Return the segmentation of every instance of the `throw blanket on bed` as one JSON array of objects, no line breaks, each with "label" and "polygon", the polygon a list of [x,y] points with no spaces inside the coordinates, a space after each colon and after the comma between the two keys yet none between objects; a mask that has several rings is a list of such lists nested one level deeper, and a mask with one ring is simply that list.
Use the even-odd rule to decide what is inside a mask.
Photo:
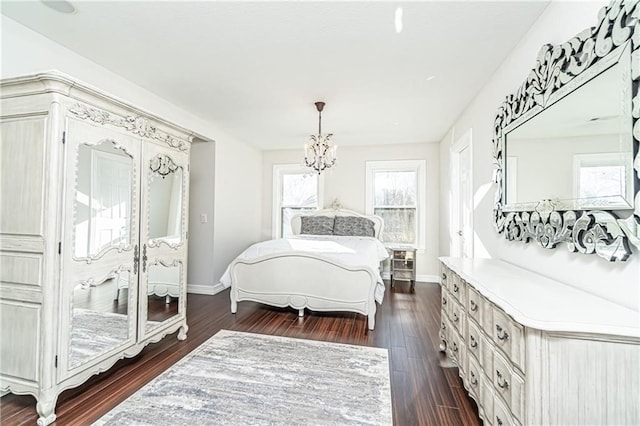
[{"label": "throw blanket on bed", "polygon": [[[384,296],[384,284],[379,272],[380,262],[388,258],[388,252],[380,240],[372,237],[359,237],[323,235],[299,235],[294,237],[284,239],[270,240],[254,244],[238,256],[239,259],[250,260],[267,255],[286,252],[304,252],[327,258],[349,266],[367,266],[378,274],[378,283],[375,293],[375,300],[381,304]],[[226,287],[231,287],[231,278],[229,266],[220,281]]]}]

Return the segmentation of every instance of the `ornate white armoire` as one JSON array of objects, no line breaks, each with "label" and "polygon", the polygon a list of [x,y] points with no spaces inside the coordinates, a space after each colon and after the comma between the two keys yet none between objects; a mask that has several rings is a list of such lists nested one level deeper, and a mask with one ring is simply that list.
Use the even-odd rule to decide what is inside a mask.
[{"label": "ornate white armoire", "polygon": [[35,395],[40,426],[54,422],[56,401],[62,391],[79,385],[93,375],[108,369],[119,359],[137,354],[148,344],[178,330],[178,339],[186,339],[186,283],[190,132],[61,74],[48,73],[1,80],[0,194],[2,206],[0,223],[0,391]]}]

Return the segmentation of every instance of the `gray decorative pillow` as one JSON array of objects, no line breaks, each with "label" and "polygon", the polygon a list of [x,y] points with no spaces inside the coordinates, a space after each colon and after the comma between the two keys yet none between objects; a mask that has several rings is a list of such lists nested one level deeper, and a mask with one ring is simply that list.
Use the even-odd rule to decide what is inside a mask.
[{"label": "gray decorative pillow", "polygon": [[301,234],[318,235],[332,235],[334,227],[334,218],[325,216],[301,216]]},{"label": "gray decorative pillow", "polygon": [[336,216],[334,223],[333,234],[339,236],[360,236],[375,237],[375,233],[374,222],[369,219],[360,217],[350,216]]}]

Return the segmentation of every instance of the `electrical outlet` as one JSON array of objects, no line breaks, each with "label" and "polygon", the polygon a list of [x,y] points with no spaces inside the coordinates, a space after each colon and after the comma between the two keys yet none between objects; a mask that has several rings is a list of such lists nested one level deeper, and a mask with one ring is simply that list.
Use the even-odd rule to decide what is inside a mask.
[{"label": "electrical outlet", "polygon": [[207,223],[208,221],[208,217],[206,213],[202,213],[200,216],[200,222],[203,223]]}]

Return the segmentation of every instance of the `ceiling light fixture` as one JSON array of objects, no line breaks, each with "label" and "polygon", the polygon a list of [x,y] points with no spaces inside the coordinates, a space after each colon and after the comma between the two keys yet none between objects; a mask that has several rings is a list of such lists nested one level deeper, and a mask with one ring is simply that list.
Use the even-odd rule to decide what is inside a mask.
[{"label": "ceiling light fixture", "polygon": [[403,28],[403,10],[401,7],[397,7],[395,11],[395,30],[398,34],[402,32]]},{"label": "ceiling light fixture", "polygon": [[40,0],[44,5],[56,11],[61,13],[70,14],[75,12],[75,8],[70,2],[63,0]]},{"label": "ceiling light fixture", "polygon": [[336,161],[337,146],[330,146],[330,140],[333,134],[322,135],[321,130],[321,113],[325,105],[325,102],[315,102],[315,105],[318,112],[318,135],[310,135],[311,144],[305,144],[304,149],[304,164],[316,171],[318,175],[322,173],[322,171],[333,166]]}]

